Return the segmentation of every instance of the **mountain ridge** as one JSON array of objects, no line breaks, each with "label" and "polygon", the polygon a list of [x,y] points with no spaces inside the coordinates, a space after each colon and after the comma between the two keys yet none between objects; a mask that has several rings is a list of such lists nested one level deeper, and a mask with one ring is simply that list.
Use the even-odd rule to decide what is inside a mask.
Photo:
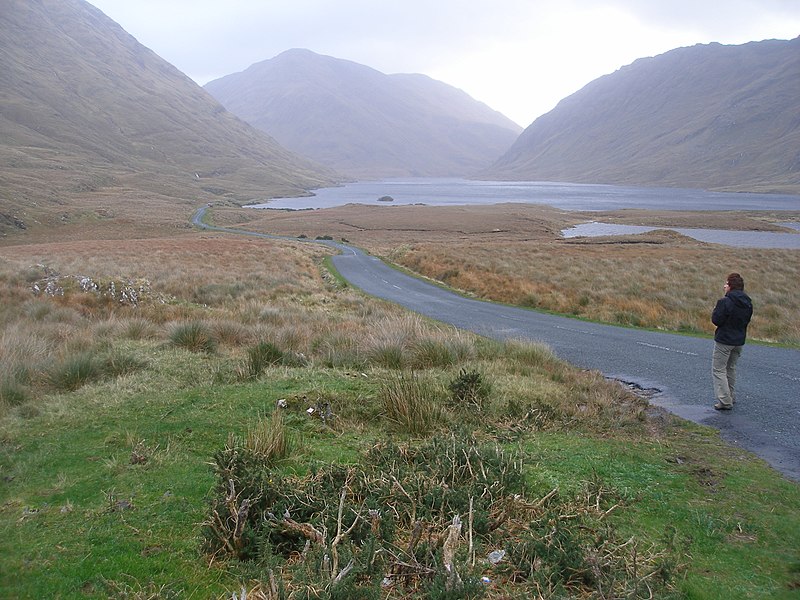
[{"label": "mountain ridge", "polygon": [[480,176],[506,180],[557,180],[581,183],[598,183],[800,193],[800,37],[790,41],[774,40],[731,46],[714,43],[675,49],[655,57],[641,58],[611,74],[598,78],[562,101],[553,110],[534,121],[503,156]]},{"label": "mountain ridge", "polygon": [[34,223],[50,211],[49,224],[63,222],[64,207],[73,202],[94,202],[99,194],[114,193],[164,204],[224,199],[239,202],[276,195],[300,195],[313,188],[334,184],[342,179],[332,171],[284,149],[276,141],[235,117],[179,70],[156,55],[99,10],[83,0],[6,0],[8,7],[0,12],[0,211],[0,227],[9,222]]},{"label": "mountain ridge", "polygon": [[232,112],[247,122],[268,133],[288,148],[348,175],[363,177],[466,175],[486,167],[513,143],[522,128],[496,111],[470,97],[464,92],[424,75],[416,74],[387,75],[375,69],[355,62],[314,53],[310,50],[294,48],[273,58],[255,63],[246,69],[209,82],[204,87]]}]

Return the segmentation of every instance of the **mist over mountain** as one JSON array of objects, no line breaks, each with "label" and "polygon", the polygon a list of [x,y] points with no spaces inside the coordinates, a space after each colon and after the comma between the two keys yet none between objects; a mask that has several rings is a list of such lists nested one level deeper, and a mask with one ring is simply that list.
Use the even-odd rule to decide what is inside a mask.
[{"label": "mist over mountain", "polygon": [[331,184],[339,178],[333,172],[285,150],[273,139],[236,118],[193,81],[138,42],[104,14],[83,0],[4,0],[0,15],[0,227],[22,228],[33,215],[97,193],[127,195],[132,199],[173,198],[195,202],[219,197],[240,200],[277,195],[296,195],[307,189]]},{"label": "mist over mountain", "polygon": [[272,59],[257,63],[242,72],[229,75],[206,84],[205,88],[229,110],[254,126],[268,133],[288,148],[348,175],[364,178],[399,176],[464,176],[486,168],[510,147],[523,128],[462,91],[423,75],[413,74],[387,75],[361,64],[317,54],[308,50],[295,49],[287,51]]},{"label": "mist over mountain", "polygon": [[531,124],[505,154],[481,177],[511,180],[541,180],[800,193],[800,37],[790,41],[771,40],[735,46],[711,44],[676,49],[652,58],[643,58],[607,76],[594,80]]}]

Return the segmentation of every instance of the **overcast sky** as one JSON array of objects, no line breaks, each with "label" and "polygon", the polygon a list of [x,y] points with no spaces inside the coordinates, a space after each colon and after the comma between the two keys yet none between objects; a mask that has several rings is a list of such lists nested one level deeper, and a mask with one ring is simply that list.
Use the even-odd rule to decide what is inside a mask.
[{"label": "overcast sky", "polygon": [[364,64],[385,73],[422,73],[459,88],[525,127],[566,97],[599,76],[609,73],[642,57],[653,56],[678,47],[711,42],[738,44],[766,39],[792,39],[800,35],[800,0],[89,0],[140,41],[201,85],[296,47]]}]

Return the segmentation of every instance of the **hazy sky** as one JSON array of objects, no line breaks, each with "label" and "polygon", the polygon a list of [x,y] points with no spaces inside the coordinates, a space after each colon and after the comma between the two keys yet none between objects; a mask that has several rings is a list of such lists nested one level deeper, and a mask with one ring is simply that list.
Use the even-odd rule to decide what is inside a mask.
[{"label": "hazy sky", "polygon": [[656,55],[677,47],[713,42],[736,44],[767,39],[792,39],[800,35],[800,0],[89,0],[139,40],[201,85],[296,47],[364,64],[385,73],[422,73],[459,88],[525,127],[590,81],[641,58]]}]

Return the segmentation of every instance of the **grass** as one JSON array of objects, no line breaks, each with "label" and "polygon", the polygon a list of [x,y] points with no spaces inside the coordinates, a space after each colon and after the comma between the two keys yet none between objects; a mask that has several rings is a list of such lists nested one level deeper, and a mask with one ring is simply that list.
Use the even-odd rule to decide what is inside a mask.
[{"label": "grass", "polygon": [[[322,250],[286,242],[257,242],[205,235],[160,240],[19,246],[2,250],[0,260],[2,398],[0,408],[0,586],[9,597],[230,598],[245,586],[249,597],[269,593],[271,573],[289,591],[334,595],[329,580],[320,579],[324,547],[338,551],[340,573],[352,557],[356,574],[378,586],[390,562],[370,576],[368,547],[347,534],[334,546],[342,484],[372,486],[393,474],[411,497],[435,489],[448,508],[423,513],[433,541],[414,560],[440,574],[454,512],[460,513],[462,528],[449,547],[465,587],[447,590],[448,578],[419,579],[419,590],[430,597],[483,592],[486,597],[533,597],[533,583],[559,585],[574,598],[600,592],[581,574],[594,549],[602,550],[602,567],[628,595],[637,584],[628,567],[668,559],[673,572],[660,598],[791,598],[797,591],[800,532],[800,489],[748,454],[726,446],[715,432],[667,416],[598,373],[579,371],[557,360],[546,347],[517,341],[493,342],[430,323],[337,285],[321,273]],[[231,450],[259,458],[244,469],[265,492],[280,481],[274,499],[327,503],[314,515],[289,506],[296,522],[326,532],[321,545],[310,544],[307,561],[284,561],[277,550],[245,561],[203,550],[204,527],[230,489],[213,464]],[[491,447],[513,458],[520,512],[495,537],[480,530],[479,491],[459,485],[430,486],[425,464],[475,472],[493,461]],[[148,280],[150,292],[136,307],[106,302],[89,291],[66,289],[63,296],[34,295],[30,286],[44,275],[37,263],[64,275]],[[502,546],[519,564],[540,555],[546,579],[517,580],[509,562],[491,566],[469,557],[469,497],[473,497],[473,547],[476,558]],[[215,353],[193,352],[169,342],[174,323],[202,323],[218,342]],[[100,371],[77,386],[53,385],[49,369],[85,355]],[[481,457],[457,463],[450,445],[455,431],[459,440],[472,440]],[[524,531],[548,533],[559,522],[559,541],[540,548]],[[413,527],[409,519],[399,523],[394,544],[407,548]],[[404,519],[424,504],[402,504],[394,490],[392,505]],[[449,394],[478,392],[474,401],[453,402]],[[394,587],[381,596],[408,597],[408,588]],[[484,574],[494,582],[489,587],[468,587]],[[204,287],[209,280],[226,287],[223,295]],[[489,489],[496,503],[509,501],[501,492]],[[400,473],[401,457],[415,467]],[[268,341],[256,360],[249,354]],[[377,351],[391,347],[393,360]]]},{"label": "grass", "polygon": [[174,324],[169,334],[170,342],[177,347],[181,347],[193,352],[204,352],[210,354],[216,350],[217,346],[217,342],[211,334],[210,330],[204,323],[193,321],[195,322],[181,323]]},{"label": "grass", "polygon": [[[287,458],[294,453],[296,443],[293,439],[291,431],[286,426],[282,411],[278,410],[271,413],[271,418],[262,418],[249,430],[244,442],[243,447],[261,462],[267,465],[273,465]],[[229,447],[235,444],[229,442]]]},{"label": "grass", "polygon": [[443,413],[440,399],[435,386],[429,381],[425,381],[413,373],[407,374],[401,373],[388,381],[379,392],[386,418],[398,431],[413,435],[423,435],[431,433],[439,425],[443,422]]},{"label": "grass", "polygon": [[[628,244],[581,244],[551,243],[535,247],[525,244],[506,244],[502,246],[451,245],[447,248],[435,244],[419,245],[395,257],[399,263],[426,276],[445,281],[448,285],[492,300],[537,308],[609,323],[708,334],[714,332],[709,313],[723,292],[717,283],[731,270],[746,273],[746,290],[754,299],[756,309],[749,330],[750,338],[800,346],[800,330],[797,325],[800,306],[788,283],[800,275],[796,251],[738,249],[734,258],[727,249],[686,247],[663,247],[643,248]],[[457,264],[459,275],[441,279]]]},{"label": "grass", "polygon": [[222,209],[219,216],[227,225],[246,220],[247,229],[294,236],[302,230],[314,236],[329,231],[334,237],[346,236],[351,242],[416,273],[478,297],[609,323],[704,335],[713,333],[709,315],[722,291],[718,281],[733,270],[744,274],[747,292],[754,298],[755,312],[749,331],[750,339],[800,347],[800,306],[792,284],[800,276],[797,250],[732,249],[698,242],[665,230],[636,236],[566,240],[560,239],[560,230],[581,222],[596,220],[663,227],[699,227],[738,230],[776,230],[775,221],[800,219],[799,213],[723,212],[718,213],[626,210],[608,213],[569,213],[544,206],[522,205],[448,207],[390,207],[348,206],[316,211],[266,211],[255,217],[249,211]]}]

